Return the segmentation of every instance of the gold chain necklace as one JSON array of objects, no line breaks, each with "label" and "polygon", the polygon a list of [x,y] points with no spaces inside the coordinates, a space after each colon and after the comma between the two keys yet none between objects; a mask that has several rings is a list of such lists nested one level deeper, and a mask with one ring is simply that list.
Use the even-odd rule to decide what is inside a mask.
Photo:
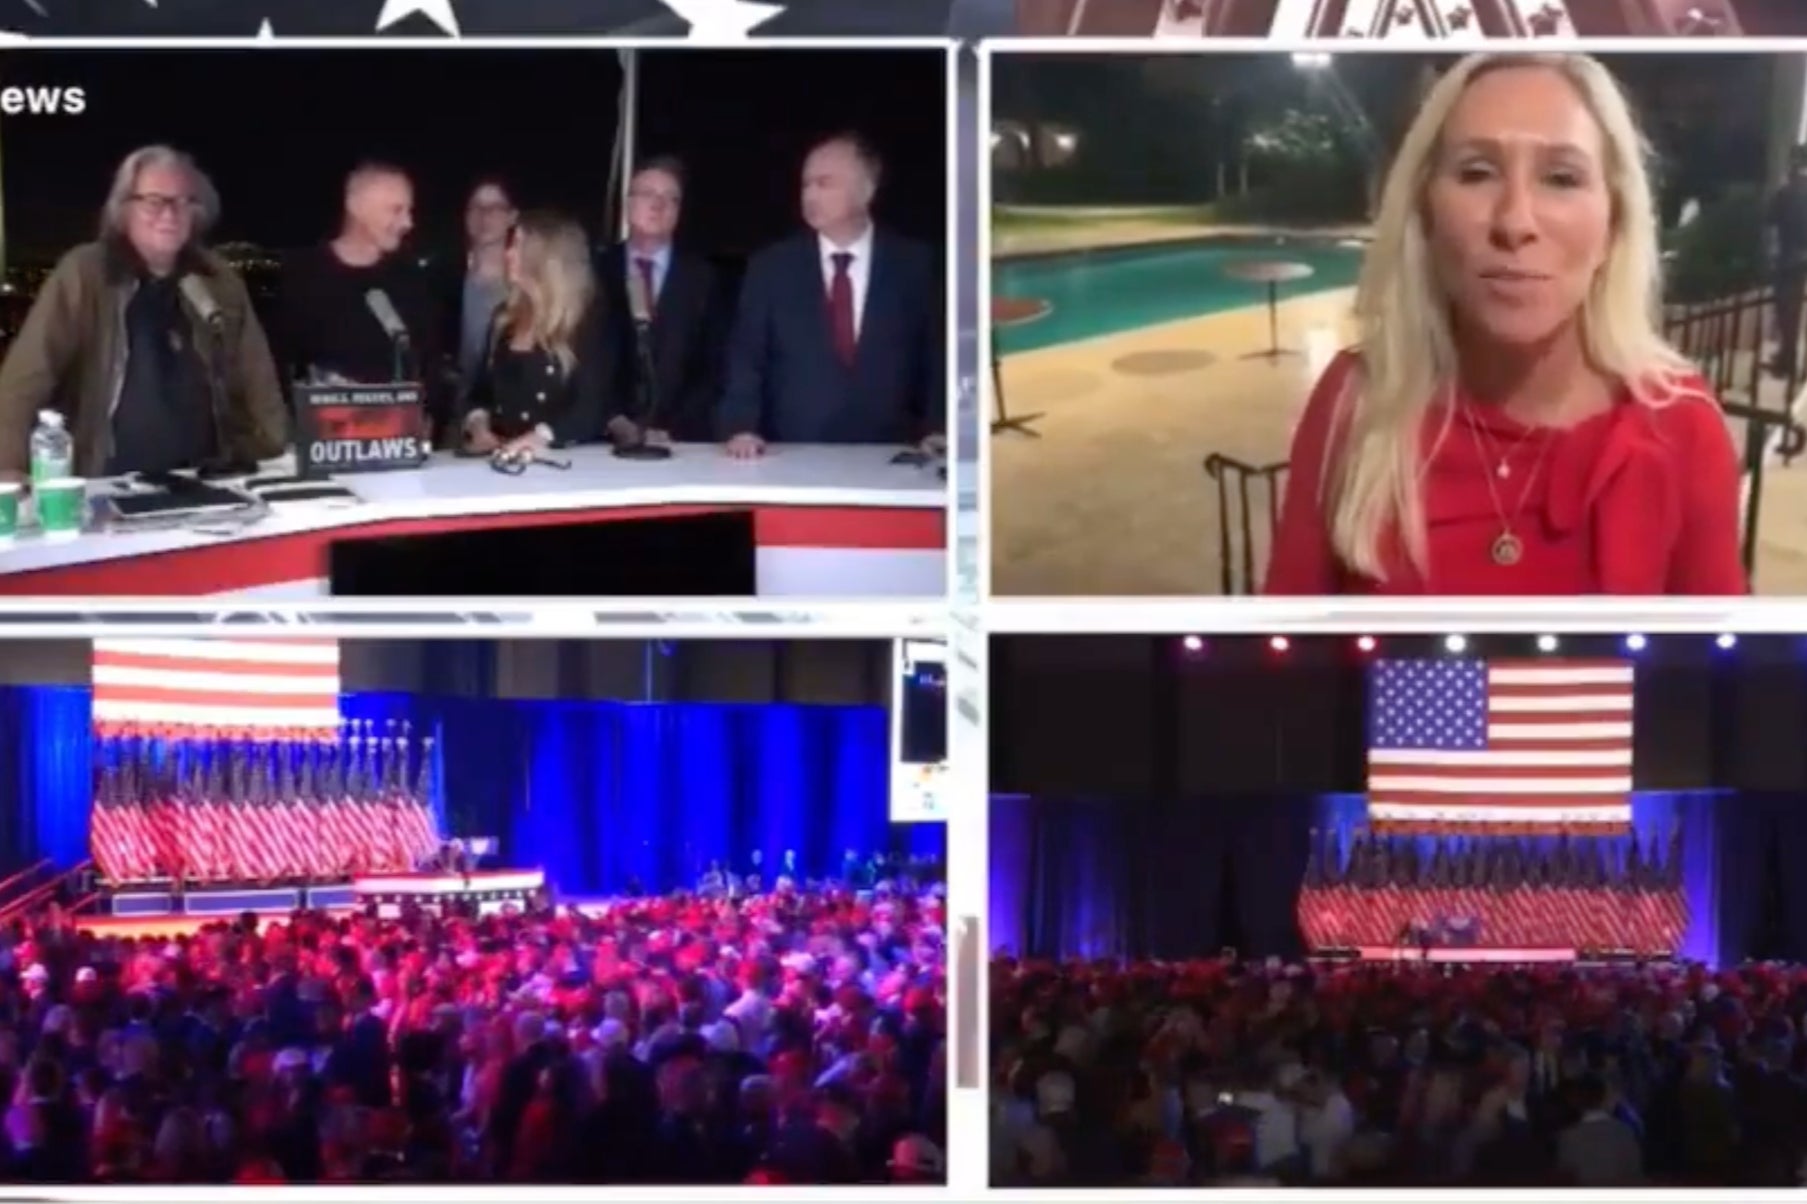
[{"label": "gold chain necklace", "polygon": [[1523,542],[1515,530],[1515,525],[1526,504],[1554,438],[1545,438],[1515,505],[1509,513],[1501,501],[1495,482],[1496,475],[1503,479],[1510,473],[1485,471],[1488,455],[1479,428],[1470,415],[1464,414],[1463,420],[1483,461],[1483,477],[1501,529],[1490,550],[1492,561],[1502,567],[1512,567],[1521,561],[1523,553]]},{"label": "gold chain necklace", "polygon": [[1502,451],[1492,432],[1474,421],[1471,416],[1465,414],[1464,419],[1469,422],[1471,431],[1475,432],[1485,443],[1484,459],[1498,463],[1494,474],[1501,480],[1507,480],[1511,474],[1511,460],[1532,436],[1529,432],[1514,442],[1508,450]]}]

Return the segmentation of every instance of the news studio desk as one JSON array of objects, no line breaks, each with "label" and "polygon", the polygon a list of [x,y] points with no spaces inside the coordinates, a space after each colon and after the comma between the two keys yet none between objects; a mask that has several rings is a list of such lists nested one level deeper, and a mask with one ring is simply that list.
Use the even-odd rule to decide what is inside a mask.
[{"label": "news studio desk", "polygon": [[892,465],[896,447],[774,445],[760,461],[732,461],[718,445],[678,446],[667,461],[625,461],[596,446],[554,453],[573,462],[569,471],[535,465],[519,476],[499,473],[485,460],[438,455],[421,469],[336,478],[358,495],[355,503],[285,503],[251,525],[89,531],[71,540],[47,541],[28,530],[0,551],[0,594],[11,596],[218,596],[292,601],[331,595],[514,596],[522,582],[555,580],[601,562],[623,596],[706,595],[734,576],[741,588],[725,591],[774,597],[941,597],[946,588],[948,486],[932,467]]}]

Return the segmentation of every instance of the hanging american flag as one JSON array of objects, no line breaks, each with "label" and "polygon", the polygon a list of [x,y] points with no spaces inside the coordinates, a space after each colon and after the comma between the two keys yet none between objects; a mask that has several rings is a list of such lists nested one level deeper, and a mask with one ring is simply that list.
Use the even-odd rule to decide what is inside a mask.
[{"label": "hanging american flag", "polygon": [[757,4],[739,0],[349,0],[0,0],[0,28],[34,37],[272,37],[276,39],[347,36],[615,36],[723,39],[746,33],[766,36],[938,36],[958,29],[970,36],[1012,33],[1013,0],[768,0]]},{"label": "hanging american flag", "polygon": [[1631,821],[1633,734],[1633,666],[1625,660],[1592,660],[1439,658],[1381,660],[1370,674],[1368,811],[1370,823],[1381,830],[1425,832],[1537,833],[1626,831]]},{"label": "hanging american flag", "polygon": [[340,652],[337,640],[307,639],[104,639],[93,642],[93,722],[102,735],[136,731],[178,736],[203,731],[237,731],[263,738],[335,738],[339,728]]}]

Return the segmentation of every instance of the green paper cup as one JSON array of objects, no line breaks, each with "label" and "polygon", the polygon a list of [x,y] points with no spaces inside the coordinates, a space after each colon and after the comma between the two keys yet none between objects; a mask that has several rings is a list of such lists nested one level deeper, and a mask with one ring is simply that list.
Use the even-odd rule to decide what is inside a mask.
[{"label": "green paper cup", "polygon": [[20,508],[24,490],[22,485],[14,482],[0,482],[0,544],[11,542],[18,530],[20,519]]},{"label": "green paper cup", "polygon": [[34,487],[40,531],[45,538],[58,539],[74,538],[81,533],[86,515],[86,480],[79,478],[58,478],[38,482]]}]

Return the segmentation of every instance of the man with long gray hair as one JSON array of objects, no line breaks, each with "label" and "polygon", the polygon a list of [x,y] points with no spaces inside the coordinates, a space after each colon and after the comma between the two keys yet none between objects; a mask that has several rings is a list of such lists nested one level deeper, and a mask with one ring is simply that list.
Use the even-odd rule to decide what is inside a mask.
[{"label": "man with long gray hair", "polygon": [[241,277],[202,243],[220,211],[217,191],[188,155],[166,146],[149,146],[129,154],[117,169],[96,240],[68,251],[42,286],[21,331],[0,366],[0,476],[17,479],[28,464],[28,443],[37,412],[48,407],[64,412],[73,435],[76,473],[90,477],[215,465],[246,467],[281,452],[287,441],[287,413],[267,340]]}]

